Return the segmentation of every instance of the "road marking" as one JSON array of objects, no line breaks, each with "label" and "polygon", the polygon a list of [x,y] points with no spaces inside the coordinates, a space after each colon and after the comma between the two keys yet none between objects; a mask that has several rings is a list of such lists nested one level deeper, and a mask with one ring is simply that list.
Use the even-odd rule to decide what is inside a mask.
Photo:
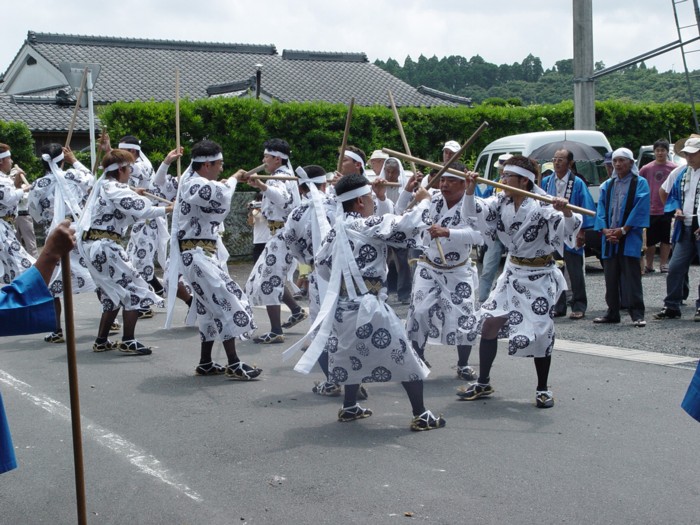
[{"label": "road marking", "polygon": [[574,341],[557,339],[555,343],[555,349],[568,352],[577,353],[624,360],[653,364],[669,366],[673,366],[685,364],[697,363],[698,359],[688,356],[682,356],[637,350],[611,346],[585,343]]},{"label": "road marking", "polygon": [[[81,424],[84,434],[121,456],[125,458],[140,471],[157,479],[181,492],[195,501],[202,502],[203,498],[196,492],[191,489],[186,485],[173,480],[167,469],[163,468],[160,461],[121,436],[106,429],[81,416]],[[69,407],[43,394],[34,393],[32,386],[18,379],[0,369],[0,381],[16,391],[35,405],[53,415],[71,422],[71,411]]]}]

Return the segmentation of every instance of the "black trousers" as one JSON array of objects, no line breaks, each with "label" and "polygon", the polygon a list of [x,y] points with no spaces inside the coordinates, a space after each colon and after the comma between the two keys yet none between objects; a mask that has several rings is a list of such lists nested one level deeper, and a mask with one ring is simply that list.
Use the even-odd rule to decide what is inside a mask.
[{"label": "black trousers", "polygon": [[620,308],[621,300],[627,307],[633,321],[644,319],[645,309],[643,297],[640,257],[632,257],[624,256],[619,249],[617,254],[603,261],[604,274],[606,286],[605,298],[608,308],[606,316],[611,319],[620,320]]}]

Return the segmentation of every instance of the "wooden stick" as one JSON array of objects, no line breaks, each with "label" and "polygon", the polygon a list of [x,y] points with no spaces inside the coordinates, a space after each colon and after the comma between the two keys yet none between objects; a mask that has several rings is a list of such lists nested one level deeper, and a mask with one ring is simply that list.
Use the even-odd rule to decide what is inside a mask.
[{"label": "wooden stick", "polygon": [[376,184],[385,186],[390,187],[399,187],[402,185],[398,182],[393,182],[387,181],[383,179],[375,179],[373,183]]},{"label": "wooden stick", "polygon": [[[388,94],[390,102],[405,151],[409,156],[411,154],[410,148],[395,104],[391,90],[388,90]],[[447,264],[444,254],[444,251],[440,239],[436,236],[435,241],[443,265]],[[414,176],[417,171],[415,162],[410,162]]]},{"label": "wooden stick", "polygon": [[261,171],[265,168],[265,164],[262,164],[246,172],[243,177],[249,177],[256,174]]},{"label": "wooden stick", "polygon": [[[179,68],[175,68],[175,114],[176,136],[176,149],[179,153],[181,147],[180,132],[180,113],[179,86],[180,82],[179,75]],[[179,180],[181,176],[181,161],[179,156],[177,159],[177,179]]]},{"label": "wooden stick", "polygon": [[[409,146],[400,117],[397,110],[391,90],[388,90],[388,95],[392,109],[403,144],[405,153],[411,155],[410,147]],[[417,171],[415,162],[411,162],[411,167],[414,175]]]},{"label": "wooden stick", "polygon": [[266,180],[274,180],[295,181],[300,180],[294,176],[272,175],[253,175],[249,177],[249,179]]},{"label": "wooden stick", "polygon": [[346,116],[346,120],[345,127],[338,159],[337,167],[337,171],[340,172],[341,170],[344,154],[345,149],[346,149],[350,126],[352,118],[352,114],[354,105],[354,97],[352,97],[349,104],[348,111]]},{"label": "wooden stick", "polygon": [[77,366],[72,287],[70,265],[70,253],[62,255],[61,264],[63,287],[64,313],[66,328],[66,338],[71,414],[75,475],[78,521],[80,525],[87,524],[86,512],[85,489],[82,442]]},{"label": "wooden stick", "polygon": [[84,68],[83,74],[80,85],[78,94],[73,112],[65,145],[66,148],[69,148],[75,124],[77,113],[85,86],[87,78],[88,68]]},{"label": "wooden stick", "polygon": [[[148,192],[143,192],[142,195],[147,197],[167,204],[170,205],[174,204],[173,202],[169,200],[159,196],[153,194]],[[135,191],[141,188],[137,188],[133,186],[128,186],[131,190]]]},{"label": "wooden stick", "polygon": [[[485,184],[538,200],[551,204],[553,199],[550,195],[542,195],[515,188],[498,182],[485,179],[481,177],[477,177],[476,182]],[[408,161],[413,161],[421,165],[435,169],[443,167],[442,165],[435,163],[386,148],[381,150],[392,156]],[[581,215],[595,216],[596,212],[570,204],[565,207]],[[465,173],[449,168],[445,171],[451,174],[466,178]]]}]

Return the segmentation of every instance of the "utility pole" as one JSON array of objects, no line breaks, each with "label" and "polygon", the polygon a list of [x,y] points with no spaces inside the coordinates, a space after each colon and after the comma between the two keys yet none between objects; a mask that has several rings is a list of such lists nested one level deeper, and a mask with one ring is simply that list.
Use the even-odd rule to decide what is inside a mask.
[{"label": "utility pole", "polygon": [[595,113],[595,83],[592,77],[594,64],[593,55],[592,0],[572,0],[573,8],[573,45],[574,55],[573,59],[574,89],[574,129],[581,130],[596,130]]}]

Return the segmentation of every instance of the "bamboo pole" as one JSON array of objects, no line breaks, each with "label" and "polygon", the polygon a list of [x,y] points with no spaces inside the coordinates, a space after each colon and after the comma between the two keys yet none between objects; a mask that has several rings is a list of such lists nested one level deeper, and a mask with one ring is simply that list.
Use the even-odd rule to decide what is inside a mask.
[{"label": "bamboo pole", "polygon": [[139,193],[140,192],[136,191],[141,189],[133,186],[129,186],[130,189],[137,192],[139,194],[158,201],[171,205],[174,203],[162,197],[161,197],[148,192]]},{"label": "bamboo pole", "polygon": [[439,172],[428,182],[427,188],[432,188],[436,186],[441,175],[450,168],[451,164],[459,159],[464,153],[476,140],[479,136],[488,126],[488,122],[484,121],[455,154],[450,160],[443,165],[435,165],[439,167]]},{"label": "bamboo pole", "polygon": [[275,180],[292,181],[296,181],[299,179],[295,176],[275,175],[251,175],[248,179],[265,180]]},{"label": "bamboo pole", "polygon": [[246,172],[243,177],[249,177],[256,174],[261,171],[265,168],[265,164],[262,164]]},{"label": "bamboo pole", "polygon": [[[542,195],[515,188],[498,182],[485,179],[481,177],[477,177],[476,182],[485,184],[538,200],[551,204],[553,199],[550,195]],[[381,150],[390,155],[406,161],[412,161],[418,164],[435,169],[443,167],[442,165],[435,163],[386,148]],[[565,207],[574,212],[589,216],[595,216],[596,212],[570,204]],[[445,171],[453,175],[461,176],[466,179],[465,173],[449,168]]]},{"label": "bamboo pole", "polygon": [[80,85],[78,94],[73,112],[65,144],[65,148],[69,148],[73,133],[78,110],[80,106],[80,101],[82,97],[83,92],[85,88],[87,78],[88,68],[84,68],[83,74]]},{"label": "bamboo pole", "polygon": [[354,97],[352,97],[349,104],[348,111],[346,117],[346,122],[337,164],[337,171],[340,172],[341,170],[343,160],[344,152],[346,148],[348,139],[354,104]]},{"label": "bamboo pole", "polygon": [[[180,85],[179,68],[175,68],[175,114],[176,136],[176,150],[180,152],[181,143],[180,132],[180,96],[179,98]],[[177,179],[179,180],[181,176],[181,160],[178,155],[177,162]]]},{"label": "bamboo pole", "polygon": [[63,287],[64,313],[66,328],[66,338],[71,417],[74,458],[78,521],[79,525],[87,525],[82,439],[80,415],[80,408],[77,367],[76,348],[72,287],[70,265],[70,253],[62,255],[61,264]]},{"label": "bamboo pole", "polygon": [[[399,132],[404,148],[405,153],[412,156],[410,149],[400,117],[391,91],[392,90],[388,90],[388,95],[393,113],[396,121]],[[415,175],[417,171],[415,162],[411,162],[411,169]]]}]

